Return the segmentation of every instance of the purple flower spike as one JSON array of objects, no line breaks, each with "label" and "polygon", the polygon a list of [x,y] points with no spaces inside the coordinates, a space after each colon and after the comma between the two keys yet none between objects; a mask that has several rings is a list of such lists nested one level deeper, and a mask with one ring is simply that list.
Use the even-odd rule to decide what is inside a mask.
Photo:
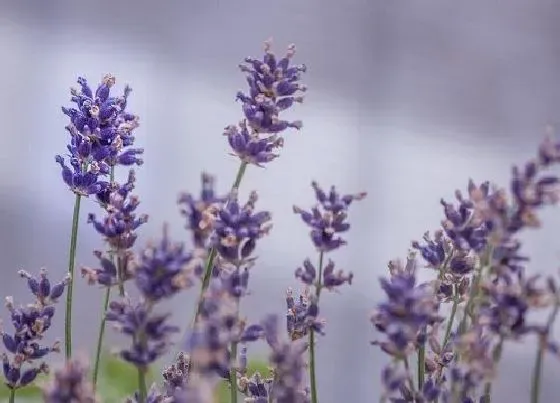
[{"label": "purple flower spike", "polygon": [[186,251],[183,244],[173,244],[168,236],[167,226],[164,226],[163,237],[158,245],[150,245],[140,254],[139,259],[135,268],[135,279],[136,285],[144,298],[152,302],[156,302],[162,299],[171,297],[180,291],[190,287],[194,284],[195,278],[195,273],[199,271],[198,267],[202,262],[192,254]]},{"label": "purple flower spike", "polygon": [[272,393],[277,403],[308,403],[308,398],[304,385],[305,369],[305,362],[302,354],[307,350],[307,345],[301,341],[294,342],[290,341],[282,341],[279,333],[278,318],[272,315],[267,317],[262,321],[262,325],[265,331],[267,342],[271,350],[269,359],[275,375],[274,382],[272,386]]},{"label": "purple flower spike", "polygon": [[353,201],[357,200],[361,200],[367,196],[365,192],[354,195],[340,195],[333,186],[328,194],[323,191],[316,182],[312,182],[318,204],[309,211],[304,210],[296,206],[293,207],[294,212],[300,215],[303,221],[312,229],[310,235],[314,244],[319,251],[328,252],[337,249],[346,244],[345,240],[335,235],[344,232],[350,228],[350,224],[346,221],[348,208]]},{"label": "purple flower spike", "polygon": [[186,227],[193,233],[193,243],[195,248],[206,249],[208,238],[211,232],[211,227],[206,224],[205,216],[211,206],[218,206],[224,203],[228,197],[222,197],[217,195],[214,188],[215,181],[214,177],[204,172],[201,177],[202,185],[202,190],[198,199],[191,194],[186,193],[179,195],[178,203],[181,207],[180,213],[187,219],[187,223]]},{"label": "purple flower spike", "polygon": [[153,314],[151,304],[145,300],[134,304],[128,300],[121,301],[112,301],[106,314],[106,320],[115,324],[116,328],[126,335],[132,337],[133,343],[130,348],[122,350],[120,354],[122,359],[136,366],[141,369],[145,369],[159,358],[166,353],[170,343],[169,337],[173,334],[178,332],[180,328],[166,323],[169,315],[157,314]]},{"label": "purple flower spike", "polygon": [[233,192],[230,196],[229,202],[216,212],[212,225],[215,231],[212,237],[211,242],[218,252],[221,258],[226,261],[237,267],[251,262],[255,259],[250,257],[256,246],[257,240],[268,234],[272,226],[270,222],[272,216],[268,211],[254,212],[257,199],[257,192],[252,192],[247,203],[243,206],[239,205],[236,192]]},{"label": "purple flower spike", "polygon": [[308,289],[296,299],[293,295],[293,291],[290,287],[286,293],[287,315],[286,313],[287,333],[293,341],[303,338],[311,329],[320,334],[324,334],[324,321],[318,317],[319,313],[319,308],[317,304],[315,295],[310,295]]},{"label": "purple flower spike", "polygon": [[262,61],[254,58],[245,58],[245,64],[240,65],[241,70],[246,73],[249,86],[249,93],[238,92],[237,99],[242,102],[242,108],[245,118],[238,126],[232,125],[225,128],[224,132],[232,149],[233,154],[246,163],[256,165],[261,167],[277,158],[279,149],[284,145],[284,138],[279,134],[290,128],[298,130],[302,127],[302,121],[290,121],[280,118],[280,112],[290,108],[296,103],[304,102],[302,94],[306,91],[306,87],[299,83],[300,77],[306,70],[305,66],[290,65],[291,60],[295,53],[295,46],[291,45],[283,58],[279,59],[271,52],[271,44],[269,40],[265,45],[265,55]]},{"label": "purple flower spike", "polygon": [[406,356],[420,345],[425,342],[424,330],[426,326],[437,324],[443,320],[438,314],[439,305],[432,286],[428,284],[417,284],[412,256],[405,267],[399,261],[390,263],[391,277],[380,279],[381,286],[387,297],[387,301],[379,304],[371,319],[377,330],[385,334],[386,340],[373,342],[381,347],[383,351],[396,357]]},{"label": "purple flower spike", "polygon": [[242,108],[249,125],[253,130],[259,133],[277,133],[290,127],[301,128],[301,122],[289,122],[278,118],[279,112],[289,108],[295,103],[300,103],[304,100],[300,93],[306,92],[306,87],[299,82],[302,73],[306,71],[305,65],[289,65],[295,53],[295,45],[290,45],[285,56],[279,60],[271,51],[271,41],[266,41],[265,46],[265,53],[263,61],[249,57],[245,59],[245,64],[240,66],[241,71],[246,73],[249,86],[249,94],[239,92],[236,98],[244,104]]},{"label": "purple flower spike", "polygon": [[93,387],[88,378],[88,369],[84,360],[77,360],[75,359],[67,362],[63,368],[56,371],[52,380],[43,390],[43,398],[45,403],[64,403],[69,402],[92,403],[98,402]]},{"label": "purple flower spike", "polygon": [[[27,279],[28,287],[36,299],[33,304],[18,308],[14,304],[12,297],[6,298],[6,306],[11,316],[11,321],[15,331],[12,335],[0,330],[2,341],[5,349],[12,357],[5,353],[2,356],[3,371],[7,386],[12,389],[17,389],[32,383],[38,375],[48,371],[48,366],[43,362],[36,363],[50,353],[59,351],[59,343],[55,342],[52,346],[43,346],[39,344],[51,326],[55,310],[54,304],[61,297],[70,279],[68,275],[61,281],[52,285],[45,269],[41,269],[39,276],[33,276],[22,269],[18,272],[21,277]],[[25,363],[30,365],[26,368]]]},{"label": "purple flower spike", "polygon": [[102,195],[109,191],[110,183],[99,178],[107,175],[110,171],[109,167],[117,165],[141,165],[143,161],[138,157],[143,153],[143,149],[133,148],[134,138],[132,132],[138,125],[138,118],[126,111],[127,100],[131,91],[129,87],[125,87],[124,94],[119,97],[110,97],[110,89],[115,83],[115,78],[110,75],[106,75],[94,93],[84,78],[79,78],[80,90],[71,89],[72,96],[71,101],[76,104],[75,108],[62,108],[63,113],[70,118],[70,124],[66,127],[71,136],[67,148],[69,152],[67,165],[63,156],[57,154],[56,161],[61,167],[63,180],[73,192],[86,196],[95,194]]},{"label": "purple flower spike", "polygon": [[102,220],[98,220],[95,214],[92,213],[88,215],[88,220],[99,234],[103,235],[111,247],[116,250],[124,250],[132,248],[137,238],[137,229],[148,221],[148,216],[144,214],[138,216],[136,210],[140,203],[138,196],[131,195],[136,179],[135,172],[131,169],[126,183],[122,185],[115,185],[119,188],[105,194],[100,195],[100,198],[106,199],[105,204],[106,215]]}]

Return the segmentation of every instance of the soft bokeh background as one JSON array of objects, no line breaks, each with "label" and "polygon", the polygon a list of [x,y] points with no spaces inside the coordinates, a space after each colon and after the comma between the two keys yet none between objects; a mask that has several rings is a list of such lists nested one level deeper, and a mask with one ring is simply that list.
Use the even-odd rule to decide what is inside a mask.
[{"label": "soft bokeh background", "polygon": [[[305,104],[291,113],[305,122],[305,129],[288,134],[282,157],[265,169],[250,168],[241,191],[260,190],[260,205],[274,212],[275,230],[259,247],[260,262],[252,277],[253,293],[243,306],[251,319],[272,311],[284,314],[284,289],[296,285],[292,272],[305,257],[314,255],[305,228],[291,212],[293,202],[305,206],[312,204],[311,179],[351,192],[367,190],[370,198],[352,208],[353,231],[349,235],[349,246],[333,256],[340,267],[355,271],[356,283],[338,295],[325,295],[321,306],[328,321],[328,336],[319,341],[319,371],[322,403],[377,400],[380,368],[388,360],[368,344],[374,337],[368,315],[380,297],[378,281],[389,259],[405,255],[410,241],[437,227],[441,218],[440,197],[451,198],[456,188],[464,188],[469,178],[507,183],[510,166],[532,156],[547,124],[557,121],[560,101],[560,46],[557,41],[560,5],[557,1],[493,0],[463,2],[406,0],[306,0],[260,1],[252,0],[124,1],[0,1],[0,255],[2,259],[0,293],[24,301],[29,296],[15,272],[20,268],[35,270],[43,265],[61,277],[65,271],[73,198],[63,184],[53,155],[64,152],[67,137],[60,105],[69,103],[68,89],[80,74],[95,82],[107,71],[117,75],[118,84],[130,83],[134,90],[129,107],[142,117],[137,142],[146,149],[144,166],[138,169],[138,191],[151,218],[138,245],[159,235],[162,222],[169,222],[174,239],[188,239],[175,202],[180,190],[198,192],[201,169],[217,175],[219,188],[226,191],[233,179],[236,162],[230,155],[221,129],[240,119],[240,106],[233,101],[236,91],[246,85],[236,66],[245,55],[260,55],[263,39],[273,36],[279,53],[292,41],[298,44],[297,60],[310,68],[305,80],[310,90]],[[535,345],[508,347],[496,402],[526,402]],[[547,211],[545,228],[526,237],[534,268],[554,273],[560,257],[560,243],[555,231],[560,222],[557,211]],[[91,349],[98,324],[101,292],[78,282],[75,338],[82,350]],[[96,207],[85,202],[78,250],[78,264],[95,264],[91,251],[103,245],[84,217]],[[542,402],[551,402],[559,389],[553,374],[560,366],[548,359]],[[174,302],[175,319],[186,325],[192,310],[192,293]],[[62,338],[62,313],[55,328]],[[121,341],[113,337],[113,348]]]}]

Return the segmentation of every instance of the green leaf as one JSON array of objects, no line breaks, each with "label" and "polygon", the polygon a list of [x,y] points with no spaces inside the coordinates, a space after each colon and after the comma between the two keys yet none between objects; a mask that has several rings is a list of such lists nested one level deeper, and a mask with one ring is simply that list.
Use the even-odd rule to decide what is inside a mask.
[{"label": "green leaf", "polygon": [[[230,387],[228,381],[223,380],[216,388],[215,395],[215,403],[230,403]],[[266,376],[268,375],[269,371],[268,363],[263,360],[252,360],[248,362],[247,369],[248,374],[251,375],[256,372],[259,372],[261,375]]]}]

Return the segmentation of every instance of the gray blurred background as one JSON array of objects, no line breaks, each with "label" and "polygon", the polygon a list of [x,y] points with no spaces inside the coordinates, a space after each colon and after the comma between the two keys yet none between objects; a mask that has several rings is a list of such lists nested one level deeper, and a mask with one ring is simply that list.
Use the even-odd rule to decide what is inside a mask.
[{"label": "gray blurred background", "polygon": [[[53,155],[64,152],[67,137],[61,105],[68,105],[69,91],[78,75],[86,76],[93,85],[108,71],[117,76],[117,88],[129,83],[134,89],[129,106],[142,118],[136,144],[145,147],[145,165],[137,170],[141,210],[151,214],[138,245],[159,236],[162,222],[169,222],[174,239],[188,240],[175,202],[179,191],[199,192],[199,174],[204,169],[218,176],[218,189],[229,189],[237,166],[221,134],[223,127],[241,119],[240,105],[234,102],[235,92],[246,87],[237,65],[245,55],[261,56],[262,41],[272,36],[278,53],[293,41],[298,45],[297,62],[308,64],[306,102],[289,113],[291,117],[304,120],[304,131],[288,133],[282,157],[264,169],[249,168],[241,191],[260,190],[260,206],[274,212],[275,229],[259,246],[260,262],[252,277],[253,292],[242,308],[254,320],[268,312],[285,313],[284,290],[296,284],[292,272],[306,256],[315,258],[306,229],[290,209],[293,203],[306,207],[314,201],[309,184],[313,178],[326,186],[336,184],[343,192],[369,191],[369,198],[352,208],[349,246],[332,256],[340,267],[356,272],[356,284],[337,295],[324,294],[322,306],[329,334],[318,342],[321,403],[377,401],[380,369],[388,360],[368,343],[376,337],[369,323],[369,313],[381,297],[377,281],[391,258],[404,257],[412,239],[419,239],[424,231],[436,229],[442,216],[439,198],[452,198],[455,188],[464,188],[469,177],[507,184],[511,164],[532,158],[546,126],[559,120],[560,88],[559,2],[518,0],[457,2],[434,0],[312,0],[254,1],[247,0],[127,1],[0,1],[0,254],[2,258],[0,295],[12,294],[23,303],[28,297],[24,283],[16,277],[16,269],[47,267],[53,275],[64,275],[73,200],[62,181]],[[526,402],[535,345],[509,346],[503,375],[497,387],[497,402]],[[527,235],[526,249],[533,254],[534,269],[556,272],[560,253],[557,231],[560,220],[557,211],[546,211],[544,229]],[[78,281],[75,339],[82,350],[91,350],[100,316],[101,292]],[[91,202],[83,204],[77,264],[95,264],[91,251],[103,244],[85,220],[86,213],[97,210]],[[548,359],[542,402],[555,402],[557,362]],[[191,314],[194,291],[173,302],[174,318],[185,326]],[[62,334],[62,311],[52,333]],[[122,340],[112,338],[111,347],[117,347]]]}]

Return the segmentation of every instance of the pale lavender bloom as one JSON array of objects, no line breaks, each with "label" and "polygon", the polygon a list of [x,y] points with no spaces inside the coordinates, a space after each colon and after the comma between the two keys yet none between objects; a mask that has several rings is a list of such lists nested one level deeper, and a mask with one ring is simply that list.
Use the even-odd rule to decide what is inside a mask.
[{"label": "pale lavender bloom", "polygon": [[262,324],[265,334],[265,338],[271,350],[269,357],[269,361],[274,371],[275,376],[271,391],[273,398],[276,403],[305,403],[309,402],[309,397],[304,382],[305,366],[304,353],[307,349],[307,344],[302,341],[283,341],[280,336],[278,317],[271,315],[262,320]]},{"label": "pale lavender bloom", "polygon": [[247,203],[242,206],[239,204],[236,192],[232,192],[227,204],[224,205],[216,211],[212,224],[214,232],[211,238],[211,243],[217,250],[222,259],[237,267],[255,260],[250,257],[256,247],[257,240],[268,234],[272,225],[270,224],[271,216],[270,212],[265,211],[255,212],[255,205],[258,198],[256,192],[252,192]]},{"label": "pale lavender bloom", "polygon": [[51,285],[46,270],[42,269],[39,276],[34,276],[23,270],[18,271],[21,277],[27,279],[28,287],[36,299],[33,304],[17,308],[14,304],[12,297],[6,298],[6,306],[10,313],[12,325],[15,333],[11,334],[1,331],[3,345],[11,357],[4,353],[2,357],[3,370],[6,384],[10,389],[17,389],[27,385],[34,381],[39,374],[48,372],[48,366],[43,362],[38,362],[51,352],[59,352],[59,343],[55,342],[52,346],[44,346],[39,344],[42,340],[46,332],[50,329],[55,311],[54,305],[63,294],[71,277],[67,276],[61,281]]},{"label": "pale lavender bloom", "polygon": [[67,362],[64,367],[56,371],[52,380],[47,386],[43,388],[43,398],[45,403],[68,403],[72,402],[87,403],[94,403],[98,402],[88,375],[88,368],[83,360],[74,359]]},{"label": "pale lavender bloom", "polygon": [[443,321],[438,313],[439,303],[435,295],[433,286],[429,284],[417,284],[415,264],[413,256],[409,258],[405,267],[398,261],[390,263],[391,276],[380,280],[381,286],[387,297],[387,301],[380,303],[372,316],[371,320],[377,330],[386,335],[384,340],[373,342],[378,345],[387,353],[396,357],[405,357],[425,342],[425,329],[428,325],[432,325]]},{"label": "pale lavender bloom", "polygon": [[208,237],[210,236],[211,230],[210,226],[205,225],[205,214],[211,206],[221,205],[227,201],[227,197],[217,195],[214,186],[215,182],[215,178],[207,173],[202,173],[201,177],[202,189],[199,197],[195,198],[192,194],[184,193],[179,196],[178,203],[181,207],[180,213],[185,217],[187,221],[186,228],[192,232],[193,238],[193,243],[195,248],[206,249]]},{"label": "pale lavender bloom", "polygon": [[153,303],[165,298],[169,298],[181,291],[192,286],[195,281],[195,275],[201,262],[191,253],[185,250],[185,245],[181,243],[173,244],[169,238],[167,226],[164,226],[162,238],[158,244],[149,244],[140,254],[135,266],[135,273],[134,277],[135,283],[142,296]]},{"label": "pale lavender bloom", "polygon": [[128,300],[121,301],[112,301],[106,314],[106,320],[114,324],[117,329],[122,333],[132,338],[133,341],[131,347],[121,350],[120,355],[122,359],[144,370],[164,354],[166,353],[170,344],[170,336],[180,331],[178,327],[167,323],[169,315],[163,314],[157,314],[152,312],[152,307],[149,302],[145,301],[134,303]]},{"label": "pale lavender bloom", "polygon": [[317,299],[314,295],[310,295],[309,290],[305,290],[297,299],[293,298],[293,289],[289,288],[286,294],[287,312],[286,316],[287,332],[291,340],[295,341],[308,334],[309,330],[313,330],[320,334],[324,334],[324,321],[319,318],[319,308],[317,303]]},{"label": "pale lavender bloom", "polygon": [[265,46],[265,54],[263,60],[247,57],[244,65],[240,65],[241,70],[247,74],[247,81],[249,85],[249,94],[238,92],[237,97],[243,104],[242,109],[251,128],[260,133],[277,133],[290,127],[301,128],[301,122],[290,122],[279,119],[279,112],[289,108],[296,102],[302,102],[303,98],[299,93],[304,92],[307,88],[298,82],[302,73],[306,71],[305,65],[290,65],[290,61],[295,53],[295,45],[290,45],[285,56],[279,59],[271,52],[271,41],[266,41]]},{"label": "pale lavender bloom", "polygon": [[337,249],[347,243],[344,239],[335,235],[348,231],[351,225],[346,221],[348,208],[353,201],[364,199],[367,193],[363,192],[355,195],[340,195],[333,186],[328,194],[323,191],[316,182],[312,182],[318,204],[309,211],[304,210],[296,206],[293,207],[294,212],[300,215],[302,219],[311,229],[310,236],[315,246],[319,251],[328,252]]},{"label": "pale lavender bloom", "polygon": [[271,44],[268,40],[265,44],[265,57],[261,60],[249,57],[245,59],[246,64],[240,65],[241,70],[246,73],[249,86],[249,93],[238,92],[237,99],[242,102],[242,108],[245,118],[238,126],[232,125],[225,128],[224,132],[232,149],[233,153],[246,163],[262,166],[278,157],[278,150],[284,145],[284,138],[279,134],[289,128],[294,128],[298,130],[302,127],[301,121],[288,121],[280,117],[280,112],[292,107],[294,103],[303,103],[302,93],[306,90],[305,86],[299,83],[301,74],[307,70],[304,65],[290,65],[290,61],[295,53],[295,46],[291,45],[283,58],[278,59],[271,51]]}]

